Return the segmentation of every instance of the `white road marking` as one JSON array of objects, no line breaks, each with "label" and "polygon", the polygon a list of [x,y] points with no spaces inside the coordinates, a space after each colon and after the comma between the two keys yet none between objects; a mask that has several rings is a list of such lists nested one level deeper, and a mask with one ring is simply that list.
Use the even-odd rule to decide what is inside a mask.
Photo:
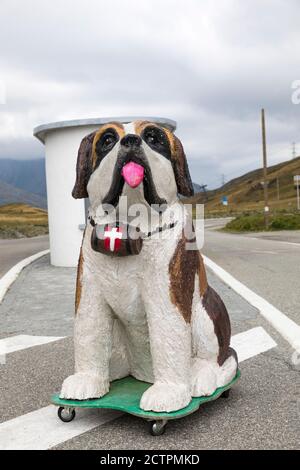
[{"label": "white road marking", "polygon": [[277,344],[265,330],[261,327],[255,327],[251,329],[241,333],[232,336],[231,341],[231,346],[237,351],[239,363],[245,360],[264,352],[273,348],[277,346]]},{"label": "white road marking", "polygon": [[6,354],[25,349],[35,346],[45,344],[65,338],[63,337],[41,336],[21,335],[17,335],[1,339],[0,340],[0,348],[1,354]]},{"label": "white road marking", "polygon": [[[51,405],[7,421],[0,424],[0,449],[5,450],[23,449],[24,450],[42,450],[50,448],[75,437],[96,427],[120,417],[123,413],[115,411],[90,409],[92,410],[77,409],[75,419],[70,423],[62,423],[57,416],[56,407]],[[243,361],[268,350],[277,345],[261,326],[233,336],[231,340],[231,344],[237,352],[239,357],[239,362]]]},{"label": "white road marking", "polygon": [[257,294],[243,284],[222,268],[210,259],[205,256],[203,256],[205,264],[222,280],[254,307],[258,309],[260,313],[290,344],[296,351],[300,351],[300,326],[275,307],[262,297]]},{"label": "white road marking", "polygon": [[221,224],[217,224],[219,225],[213,224],[209,225],[205,225],[205,229],[212,228],[219,229],[217,228],[221,228],[225,225]]},{"label": "white road marking", "polygon": [[249,251],[252,253],[263,254],[268,254],[277,255],[278,253],[273,251],[257,250],[253,250]]},{"label": "white road marking", "polygon": [[55,405],[51,405],[26,414],[0,424],[0,446],[1,450],[43,450],[48,449],[114,419],[118,418],[121,414],[120,412],[105,410],[87,410],[77,410],[75,419],[70,423],[64,423],[60,421],[57,414]]},{"label": "white road marking", "polygon": [[[246,238],[252,239],[254,240],[258,240],[273,241],[278,243],[282,243],[286,244],[300,247],[300,243],[295,242],[291,242],[282,240],[275,239],[271,237],[270,238],[258,237],[253,237],[247,236]],[[245,236],[240,235],[240,236],[245,238]]]},{"label": "white road marking", "polygon": [[235,218],[233,217],[218,217],[220,218],[216,217],[215,218],[211,217],[213,218],[206,218],[205,220],[205,224],[206,222],[215,221],[221,222],[224,221],[232,220]]},{"label": "white road marking", "polygon": [[12,267],[0,280],[0,303],[1,303],[7,291],[13,282],[15,281],[22,270],[22,269],[30,264],[34,261],[50,252],[50,250],[49,249],[37,253],[31,256],[24,259]]}]

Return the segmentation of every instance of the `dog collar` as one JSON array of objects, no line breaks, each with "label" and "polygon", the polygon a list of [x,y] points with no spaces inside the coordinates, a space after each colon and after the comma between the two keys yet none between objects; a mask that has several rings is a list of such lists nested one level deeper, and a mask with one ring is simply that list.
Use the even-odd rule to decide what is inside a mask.
[{"label": "dog collar", "polygon": [[[148,238],[155,234],[174,227],[177,222],[172,223],[157,227],[152,231],[145,233],[142,232],[137,228],[121,222],[109,223],[100,225],[95,222],[93,218],[90,215],[88,218],[89,222],[93,228],[91,236],[91,246],[94,251],[107,255],[120,257],[121,256],[138,255],[142,249],[144,239]],[[136,234],[133,237],[131,230]]]},{"label": "dog collar", "polygon": [[146,234],[143,235],[145,235],[144,238],[148,238],[157,233],[159,233],[165,230],[174,228],[177,223],[177,221],[176,221],[169,224],[165,224],[162,226],[157,227],[152,231],[151,231]]},{"label": "dog collar", "polygon": [[[142,232],[141,233],[141,238],[148,238],[157,233],[163,232],[163,231],[168,229],[172,229],[177,225],[177,221],[176,221],[169,224],[164,224],[163,226],[159,226],[157,227],[152,231],[146,232],[148,233]],[[88,219],[90,224],[93,228],[97,225],[92,216],[88,216]],[[120,224],[119,223],[118,220],[115,224],[116,226]]]}]

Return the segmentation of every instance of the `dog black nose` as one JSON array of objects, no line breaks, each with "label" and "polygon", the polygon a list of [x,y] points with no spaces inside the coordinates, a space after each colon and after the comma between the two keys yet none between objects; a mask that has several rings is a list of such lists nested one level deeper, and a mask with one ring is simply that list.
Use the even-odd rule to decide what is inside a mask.
[{"label": "dog black nose", "polygon": [[127,134],[121,139],[120,144],[125,147],[129,148],[130,147],[138,147],[141,145],[142,141],[142,140],[138,135],[132,134]]}]

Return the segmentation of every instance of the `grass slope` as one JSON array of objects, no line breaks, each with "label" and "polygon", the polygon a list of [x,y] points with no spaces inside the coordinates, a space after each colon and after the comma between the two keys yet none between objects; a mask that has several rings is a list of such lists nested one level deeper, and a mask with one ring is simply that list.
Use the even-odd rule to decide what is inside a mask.
[{"label": "grass slope", "polygon": [[12,238],[31,237],[39,235],[43,235],[48,233],[48,218],[47,211],[24,204],[9,204],[7,205],[0,206],[0,238]]},{"label": "grass slope", "polygon": [[[250,212],[261,211],[264,206],[263,185],[262,187],[263,176],[262,169],[256,169],[230,181],[216,190],[208,191],[208,201],[204,202],[204,197],[202,193],[198,194],[184,201],[190,203],[205,203],[205,209],[206,213],[211,215],[240,214],[244,212]],[[286,211],[293,212],[296,210],[296,190],[294,186],[293,177],[296,174],[300,174],[300,157],[272,166],[268,167],[268,182],[269,204],[271,211],[276,212]],[[229,203],[228,207],[221,205],[221,198],[226,195]],[[277,197],[277,177],[279,184],[279,200]]]},{"label": "grass slope", "polygon": [[234,233],[249,232],[269,231],[284,230],[300,230],[300,214],[281,214],[271,215],[269,219],[269,224],[267,230],[265,227],[263,214],[250,214],[239,216],[229,222],[222,230],[223,231]]}]

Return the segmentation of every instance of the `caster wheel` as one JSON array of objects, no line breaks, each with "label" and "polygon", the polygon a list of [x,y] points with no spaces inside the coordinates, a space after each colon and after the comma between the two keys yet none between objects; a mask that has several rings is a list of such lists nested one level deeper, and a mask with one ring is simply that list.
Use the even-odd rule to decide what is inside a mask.
[{"label": "caster wheel", "polygon": [[230,389],[226,390],[222,393],[221,397],[224,398],[229,398],[230,393]]},{"label": "caster wheel", "polygon": [[168,422],[164,420],[160,420],[158,421],[154,421],[150,423],[150,434],[153,436],[159,436],[164,434],[166,427],[167,423]]},{"label": "caster wheel", "polygon": [[71,422],[75,417],[76,413],[74,408],[70,408],[60,407],[58,409],[58,416],[61,421],[66,422]]}]

